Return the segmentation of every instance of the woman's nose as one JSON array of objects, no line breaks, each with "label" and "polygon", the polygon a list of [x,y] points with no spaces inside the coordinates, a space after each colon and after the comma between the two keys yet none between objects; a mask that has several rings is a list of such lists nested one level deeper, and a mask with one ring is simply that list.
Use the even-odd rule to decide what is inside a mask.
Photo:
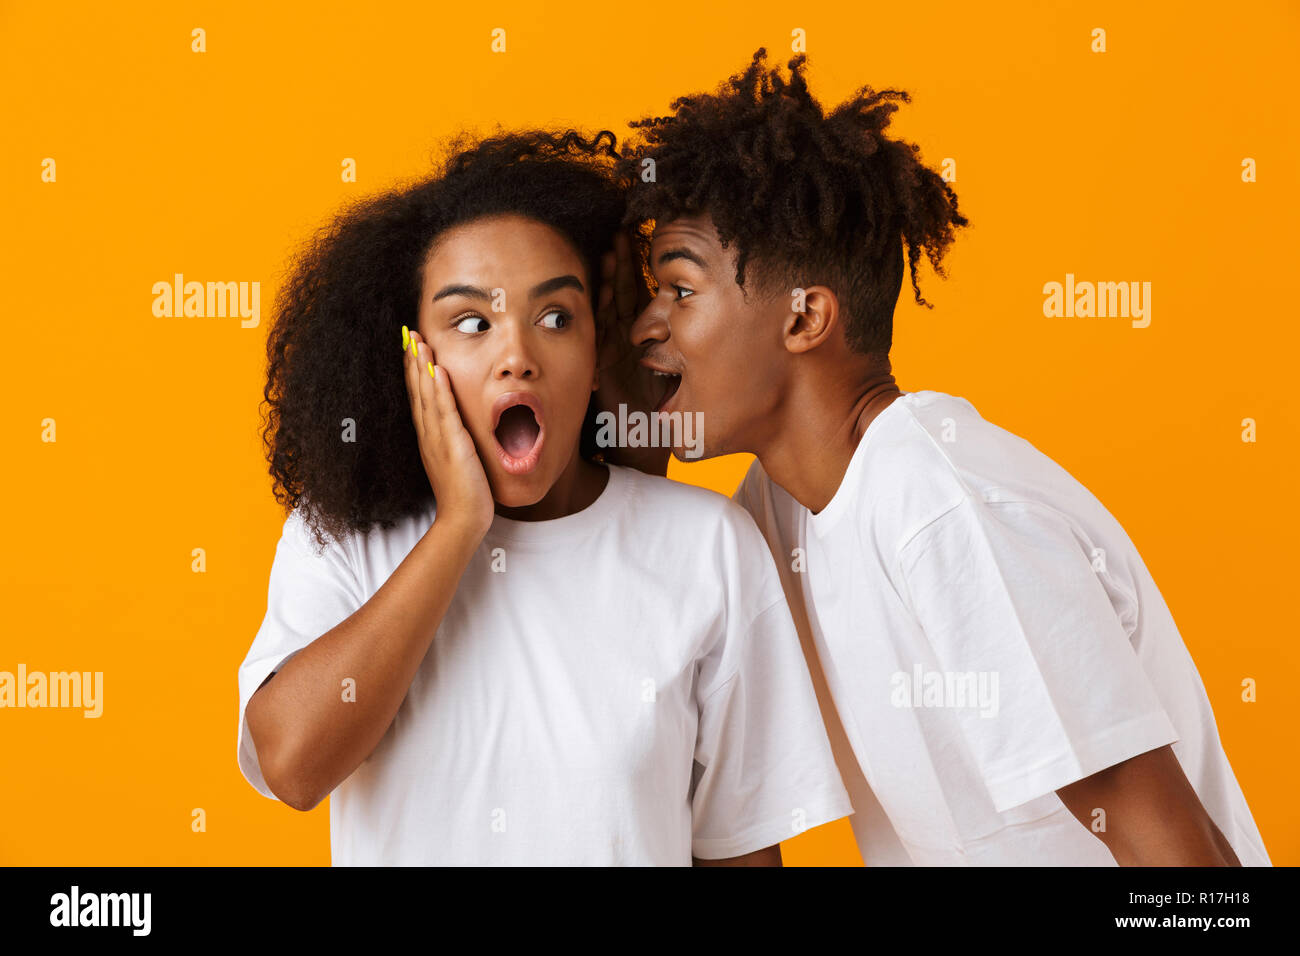
[{"label": "woman's nose", "polygon": [[526,335],[511,323],[507,322],[500,338],[501,349],[496,360],[495,373],[497,378],[536,379],[538,372],[537,365],[527,346]]}]

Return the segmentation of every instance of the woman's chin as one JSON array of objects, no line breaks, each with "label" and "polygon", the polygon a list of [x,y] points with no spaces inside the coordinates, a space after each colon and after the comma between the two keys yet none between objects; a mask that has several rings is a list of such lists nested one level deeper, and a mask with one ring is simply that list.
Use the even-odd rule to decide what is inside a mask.
[{"label": "woman's chin", "polygon": [[490,483],[494,499],[498,508],[515,509],[528,507],[536,504],[544,498],[549,490],[549,483],[536,470],[526,475],[514,475],[502,473],[492,476]]},{"label": "woman's chin", "polygon": [[546,449],[536,448],[534,454],[524,457],[510,457],[497,445],[495,458],[484,462],[488,480],[498,513],[530,508],[543,502],[578,457],[578,440],[575,434],[572,443],[572,454],[567,462],[557,457],[558,446],[554,445]]}]

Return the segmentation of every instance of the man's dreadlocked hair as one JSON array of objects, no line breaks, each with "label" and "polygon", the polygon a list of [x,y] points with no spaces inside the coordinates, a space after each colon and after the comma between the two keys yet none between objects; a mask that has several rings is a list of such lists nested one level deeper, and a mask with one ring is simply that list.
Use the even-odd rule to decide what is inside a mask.
[{"label": "man's dreadlocked hair", "polygon": [[[650,223],[703,212],[711,217],[724,246],[737,248],[737,282],[743,289],[747,264],[753,263],[760,294],[773,295],[778,289],[824,283],[835,291],[847,312],[846,335],[849,346],[860,353],[887,353],[891,345],[893,311],[901,289],[904,245],[917,303],[932,308],[920,295],[916,265],[923,250],[939,276],[945,276],[940,261],[953,239],[953,227],[969,225],[957,209],[957,196],[940,175],[919,163],[919,147],[883,136],[899,99],[910,104],[907,92],[864,87],[828,115],[810,93],[803,73],[807,56],[800,54],[789,61],[790,79],[765,65],[766,49],[759,48],[746,71],[732,77],[714,93],[679,97],[670,104],[675,115],[634,120],[629,126],[642,131],[636,148],[625,151],[621,173],[633,183],[626,222],[638,227],[644,241]],[[646,183],[640,174],[646,157],[654,159],[654,180]]]}]

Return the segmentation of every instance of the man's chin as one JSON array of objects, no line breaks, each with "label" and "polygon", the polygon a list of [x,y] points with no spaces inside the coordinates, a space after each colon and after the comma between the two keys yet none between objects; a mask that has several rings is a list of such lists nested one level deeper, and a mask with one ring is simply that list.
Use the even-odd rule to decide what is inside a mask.
[{"label": "man's chin", "polygon": [[681,463],[691,464],[722,456],[723,452],[713,450],[706,446],[685,446],[679,445],[672,448],[672,456]]}]

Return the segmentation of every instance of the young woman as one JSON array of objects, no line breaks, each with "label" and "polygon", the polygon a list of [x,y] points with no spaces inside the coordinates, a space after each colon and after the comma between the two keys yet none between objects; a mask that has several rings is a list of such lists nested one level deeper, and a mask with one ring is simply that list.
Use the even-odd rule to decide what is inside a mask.
[{"label": "young woman", "polygon": [[266,438],[277,499],[290,509],[271,569],[267,614],[240,669],[240,770],[259,792],[306,811],[330,794],[333,864],[680,864],[697,860],[779,864],[779,840],[853,811],[836,770],[797,636],[770,554],[750,517],[723,496],[594,459],[592,397],[600,383],[597,337],[629,312],[630,270],[616,291],[610,256],[624,208],[613,135],[532,133],[501,136],[458,149],[435,177],[352,207],[310,244],[281,292],[269,341]]}]

